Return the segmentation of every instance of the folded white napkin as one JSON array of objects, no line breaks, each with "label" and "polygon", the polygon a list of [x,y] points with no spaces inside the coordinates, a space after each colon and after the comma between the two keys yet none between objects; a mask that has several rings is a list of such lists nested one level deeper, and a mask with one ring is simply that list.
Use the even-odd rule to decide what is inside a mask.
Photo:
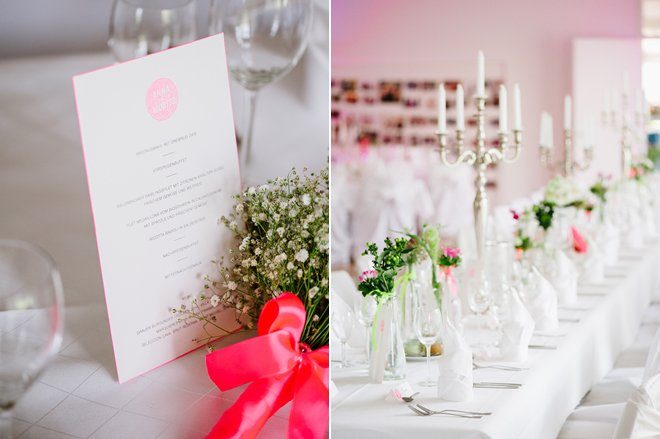
[{"label": "folded white napkin", "polygon": [[471,350],[464,339],[456,329],[450,324],[446,324],[444,333],[442,338],[443,342],[443,355],[439,356],[438,364],[439,372],[437,390],[438,388],[438,397],[450,401],[469,401],[473,396],[473,359]]},{"label": "folded white napkin", "polygon": [[644,230],[642,222],[640,216],[636,214],[631,214],[629,217],[628,229],[625,234],[625,237],[623,241],[623,244],[630,248],[635,249],[641,249],[644,244]]},{"label": "folded white napkin", "polygon": [[605,223],[599,226],[594,234],[595,239],[604,257],[604,262],[606,266],[613,266],[617,264],[619,256],[620,242],[620,233],[618,228],[609,221],[605,221]]},{"label": "folded white napkin", "polygon": [[330,398],[333,399],[338,393],[338,389],[335,384],[331,379],[330,382]]},{"label": "folded white napkin", "polygon": [[402,381],[391,388],[385,398],[387,401],[391,401],[404,402],[403,397],[412,397],[415,392],[413,391],[412,387],[408,381]]},{"label": "folded white napkin", "polygon": [[603,255],[596,249],[594,245],[591,245],[589,251],[583,255],[578,255],[577,262],[580,268],[580,274],[579,278],[582,283],[598,283],[603,281],[605,276],[605,260]]},{"label": "folded white napkin", "polygon": [[576,267],[566,254],[562,251],[557,249],[553,253],[556,272],[551,274],[547,272],[547,279],[551,282],[557,293],[557,303],[561,305],[570,305],[577,302],[577,292],[578,272]]},{"label": "folded white napkin", "polygon": [[558,327],[557,304],[557,292],[553,286],[539,271],[535,266],[532,266],[528,281],[520,286],[525,290],[521,290],[525,306],[534,320],[535,324],[535,329],[539,331],[555,331]]},{"label": "folded white napkin", "polygon": [[657,438],[660,434],[660,373],[650,378],[649,381],[638,388],[631,396],[627,402],[622,415],[618,422],[613,438],[616,439],[628,439]]},{"label": "folded white napkin", "polygon": [[500,341],[500,356],[503,361],[523,362],[527,360],[528,354],[528,346],[534,331],[535,324],[534,320],[522,302],[516,289],[511,288],[510,293],[508,318],[503,323],[501,329],[502,333],[502,337]]},{"label": "folded white napkin", "polygon": [[642,382],[643,384],[645,382],[653,376],[660,373],[660,329],[658,329],[650,346],[645,366]]}]

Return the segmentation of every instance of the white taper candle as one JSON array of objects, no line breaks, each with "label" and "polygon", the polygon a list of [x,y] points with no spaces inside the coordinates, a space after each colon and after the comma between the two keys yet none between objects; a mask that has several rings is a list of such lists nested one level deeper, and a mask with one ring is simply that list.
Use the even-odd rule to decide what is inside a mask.
[{"label": "white taper candle", "polygon": [[456,91],[456,126],[457,130],[465,130],[464,104],[464,92],[462,84],[458,84]]},{"label": "white taper candle", "polygon": [[480,50],[478,53],[478,66],[477,77],[476,92],[477,96],[485,96],[485,61],[483,52]]},{"label": "white taper candle", "polygon": [[572,127],[572,100],[570,95],[565,95],[564,104],[564,129],[569,131]]},{"label": "white taper candle", "polygon": [[513,90],[514,106],[513,110],[514,114],[514,119],[513,130],[522,130],[521,102],[521,95],[520,88],[517,82],[514,86]]},{"label": "white taper candle", "polygon": [[446,94],[443,82],[438,87],[438,130],[441,134],[446,132]]},{"label": "white taper candle", "polygon": [[554,132],[553,134],[554,126],[553,117],[549,114],[547,114],[548,123],[547,142],[548,143],[547,147],[551,150],[554,146]]},{"label": "white taper candle", "polygon": [[501,133],[505,133],[508,131],[507,126],[508,125],[507,120],[508,113],[507,100],[507,93],[506,89],[504,85],[500,85],[499,90],[499,130]]}]

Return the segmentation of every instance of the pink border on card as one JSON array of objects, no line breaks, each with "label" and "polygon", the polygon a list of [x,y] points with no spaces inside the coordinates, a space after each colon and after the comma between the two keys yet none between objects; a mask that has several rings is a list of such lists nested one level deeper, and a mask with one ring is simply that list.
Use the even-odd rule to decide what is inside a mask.
[{"label": "pink border on card", "polygon": [[[234,334],[238,333],[242,326],[240,326],[228,334],[219,337],[206,344],[198,346],[183,353],[169,360],[163,362],[148,370],[122,380],[119,373],[115,348],[115,343],[110,322],[110,313],[108,305],[106,286],[101,263],[99,242],[90,187],[89,176],[81,123],[80,122],[78,102],[75,84],[75,78],[89,74],[109,69],[121,65],[142,60],[148,57],[156,57],[167,51],[190,45],[194,43],[222,35],[222,42],[225,49],[225,61],[226,59],[226,46],[223,33],[217,33],[203,38],[142,57],[116,63],[112,65],[94,69],[72,76],[71,80],[73,86],[76,115],[78,120],[79,134],[82,148],[83,158],[85,169],[85,176],[88,187],[88,193],[89,197],[96,244],[99,257],[99,265],[103,287],[109,329],[115,362],[115,370],[117,374],[117,380],[121,384],[148,373],[162,366],[178,359],[212,343]],[[236,137],[234,132],[234,147],[236,154],[238,174],[241,193],[243,190],[243,183],[241,175],[241,170],[236,141]],[[231,95],[231,88],[229,82],[230,75],[228,64],[224,63],[227,69],[227,85],[230,101],[233,102]],[[232,105],[230,105],[230,114],[235,128],[235,122]]]}]

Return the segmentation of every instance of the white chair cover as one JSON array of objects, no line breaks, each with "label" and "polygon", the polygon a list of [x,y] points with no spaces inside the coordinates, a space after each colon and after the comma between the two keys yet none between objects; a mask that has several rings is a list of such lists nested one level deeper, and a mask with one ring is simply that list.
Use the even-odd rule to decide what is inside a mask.
[{"label": "white chair cover", "polygon": [[660,374],[656,374],[634,392],[626,404],[622,417],[620,418],[613,436],[614,439],[631,439],[654,438],[660,437]]}]

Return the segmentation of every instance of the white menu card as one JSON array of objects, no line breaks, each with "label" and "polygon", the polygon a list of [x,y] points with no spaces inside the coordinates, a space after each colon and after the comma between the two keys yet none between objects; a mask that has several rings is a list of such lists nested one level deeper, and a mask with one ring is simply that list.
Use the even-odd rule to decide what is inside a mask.
[{"label": "white menu card", "polygon": [[[110,327],[119,381],[124,382],[199,347],[193,339],[204,335],[200,324],[191,320],[185,321],[170,311],[203,291],[203,275],[215,273],[212,261],[221,258],[231,239],[229,231],[218,223],[218,218],[229,213],[233,205],[232,198],[241,188],[223,35],[216,35],[176,48],[74,77],[74,88]],[[218,316],[230,328],[235,322],[232,316]]]}]

